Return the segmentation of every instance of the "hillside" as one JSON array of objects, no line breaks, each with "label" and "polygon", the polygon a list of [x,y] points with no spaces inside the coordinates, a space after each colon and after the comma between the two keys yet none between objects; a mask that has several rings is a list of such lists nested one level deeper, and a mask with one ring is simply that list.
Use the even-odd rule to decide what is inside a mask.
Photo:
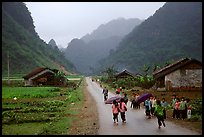
[{"label": "hillside", "polygon": [[115,36],[122,37],[130,32],[136,26],[138,25],[143,21],[137,18],[123,19],[125,18],[118,18],[113,20],[112,20],[104,24],[102,24],[90,34],[87,34],[80,39],[82,40],[86,43],[90,42],[92,40],[98,40],[107,39],[113,36]]},{"label": "hillside", "polygon": [[116,69],[121,70],[125,68],[130,70],[136,73],[140,73],[143,66],[145,64],[151,67],[156,64],[158,65],[162,65],[166,62],[179,59],[184,57],[188,57],[197,59],[202,61],[202,2],[167,2],[164,6],[157,10],[154,15],[150,17],[143,22],[125,37],[115,51],[108,57],[100,61],[101,66],[98,68],[98,72],[103,69],[111,65],[114,65]]},{"label": "hillside", "polygon": [[46,67],[55,68],[59,69],[61,65],[68,71],[72,72],[76,69],[73,64],[66,60],[63,54],[58,49],[54,48],[50,45],[46,44],[43,40],[39,38],[38,34],[35,31],[35,27],[33,24],[33,20],[30,13],[27,8],[25,4],[21,2],[3,2],[2,5],[2,76],[7,75],[8,54],[9,56],[10,76],[18,74],[21,76],[29,72],[33,69],[37,67]]},{"label": "hillside", "polygon": [[85,35],[85,36],[80,39],[74,39],[69,43],[67,48],[64,53],[64,54],[68,60],[69,59],[76,67],[79,72],[86,75],[90,75],[94,73],[95,71],[95,67],[99,65],[98,62],[99,60],[106,57],[115,50],[118,45],[124,36],[129,33],[132,29],[141,23],[142,21],[136,18],[134,19],[128,19],[120,18],[118,19],[112,20],[105,24],[100,25],[99,27],[90,34]]}]

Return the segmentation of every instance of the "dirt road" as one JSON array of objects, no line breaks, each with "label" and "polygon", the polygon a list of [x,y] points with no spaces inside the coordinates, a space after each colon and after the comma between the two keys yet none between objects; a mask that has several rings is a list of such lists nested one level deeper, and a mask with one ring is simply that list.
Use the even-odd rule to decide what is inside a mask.
[{"label": "dirt road", "polygon": [[[126,116],[127,122],[122,124],[121,119],[119,114],[119,124],[117,125],[113,123],[112,115],[111,110],[111,105],[109,104],[104,104],[103,98],[102,89],[97,83],[93,82],[92,81],[91,79],[87,77],[86,80],[88,86],[88,90],[92,95],[95,99],[99,114],[99,127],[98,134],[101,135],[199,135],[199,133],[190,130],[179,126],[172,123],[168,121],[166,121],[166,127],[162,127],[161,129],[158,129],[157,119],[155,118],[150,119],[146,119],[144,112],[144,109],[142,108],[139,110],[134,110],[130,108],[130,102],[128,102],[128,111],[126,112]],[[111,97],[115,95],[109,92],[109,97]]]}]

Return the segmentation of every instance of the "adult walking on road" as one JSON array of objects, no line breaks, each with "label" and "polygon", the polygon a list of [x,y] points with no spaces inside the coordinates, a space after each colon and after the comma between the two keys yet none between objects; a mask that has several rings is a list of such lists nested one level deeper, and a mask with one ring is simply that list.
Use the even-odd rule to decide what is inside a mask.
[{"label": "adult walking on road", "polygon": [[106,101],[108,97],[108,89],[105,87],[103,90],[104,97],[104,101]]},{"label": "adult walking on road", "polygon": [[123,123],[126,122],[126,117],[125,112],[127,111],[127,107],[125,103],[124,102],[124,98],[121,98],[120,101],[120,107],[119,107],[121,118]]}]

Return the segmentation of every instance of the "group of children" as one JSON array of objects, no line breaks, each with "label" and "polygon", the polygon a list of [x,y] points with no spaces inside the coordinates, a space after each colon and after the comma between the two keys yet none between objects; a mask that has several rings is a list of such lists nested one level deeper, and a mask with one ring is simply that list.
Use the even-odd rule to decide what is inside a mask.
[{"label": "group of children", "polygon": [[126,118],[125,113],[127,110],[127,106],[125,102],[124,103],[124,98],[121,98],[119,102],[118,102],[115,100],[114,99],[112,105],[112,109],[113,119],[114,123],[118,124],[118,120],[119,112],[123,123],[126,122]]},{"label": "group of children", "polygon": [[178,97],[175,96],[177,95],[172,95],[172,97],[171,106],[173,107],[173,111],[172,118],[180,119],[185,120],[187,118],[187,114],[188,110],[191,110],[191,106],[189,102],[190,100],[187,98],[186,100],[183,96],[181,99]]},{"label": "group of children", "polygon": [[[164,121],[166,118],[166,109],[168,105],[167,101],[163,97],[161,100],[156,98],[156,96],[151,96],[146,100],[144,101],[145,113],[148,119],[149,119],[153,116],[156,116],[158,120],[158,124],[160,129],[163,124],[164,128],[166,126]],[[112,109],[113,119],[114,123],[118,124],[118,119],[119,113],[123,122],[126,122],[125,112],[127,111],[127,106],[128,98],[126,93],[122,92],[122,88],[120,86],[120,88],[116,90],[116,95],[122,95],[123,93],[123,97],[119,100],[121,101],[114,100],[112,104]],[[181,100],[177,97],[176,99],[176,95],[172,95],[172,100],[170,104],[173,108],[173,112],[172,117],[175,118],[180,119],[180,118],[184,120],[186,117],[187,119],[187,109],[191,108],[190,107],[189,104],[189,100],[182,97]],[[133,93],[131,100],[131,108],[141,109],[140,108],[140,103],[137,103],[137,99],[141,96],[137,93]],[[104,94],[105,92],[105,95],[107,90],[106,87],[103,91]],[[105,97],[104,95],[104,99],[105,101]]]},{"label": "group of children", "polygon": [[138,93],[133,93],[131,100],[131,106],[130,107],[134,109],[140,109],[140,103],[137,103],[137,101],[140,96]]},{"label": "group of children", "polygon": [[157,128],[161,128],[162,124],[165,127],[166,126],[164,121],[166,118],[166,108],[168,104],[167,103],[163,97],[162,100],[158,99],[156,99],[156,96],[152,96],[150,97],[146,100],[144,101],[145,111],[147,117],[149,120],[152,116],[156,116],[158,120],[158,123],[159,127]]}]

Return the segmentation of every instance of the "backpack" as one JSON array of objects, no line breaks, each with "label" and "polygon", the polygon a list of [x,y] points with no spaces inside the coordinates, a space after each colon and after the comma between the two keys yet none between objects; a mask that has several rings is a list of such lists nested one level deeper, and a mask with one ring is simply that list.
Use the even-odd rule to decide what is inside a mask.
[{"label": "backpack", "polygon": [[157,106],[156,111],[156,115],[159,116],[164,116],[164,108],[161,106]]}]

